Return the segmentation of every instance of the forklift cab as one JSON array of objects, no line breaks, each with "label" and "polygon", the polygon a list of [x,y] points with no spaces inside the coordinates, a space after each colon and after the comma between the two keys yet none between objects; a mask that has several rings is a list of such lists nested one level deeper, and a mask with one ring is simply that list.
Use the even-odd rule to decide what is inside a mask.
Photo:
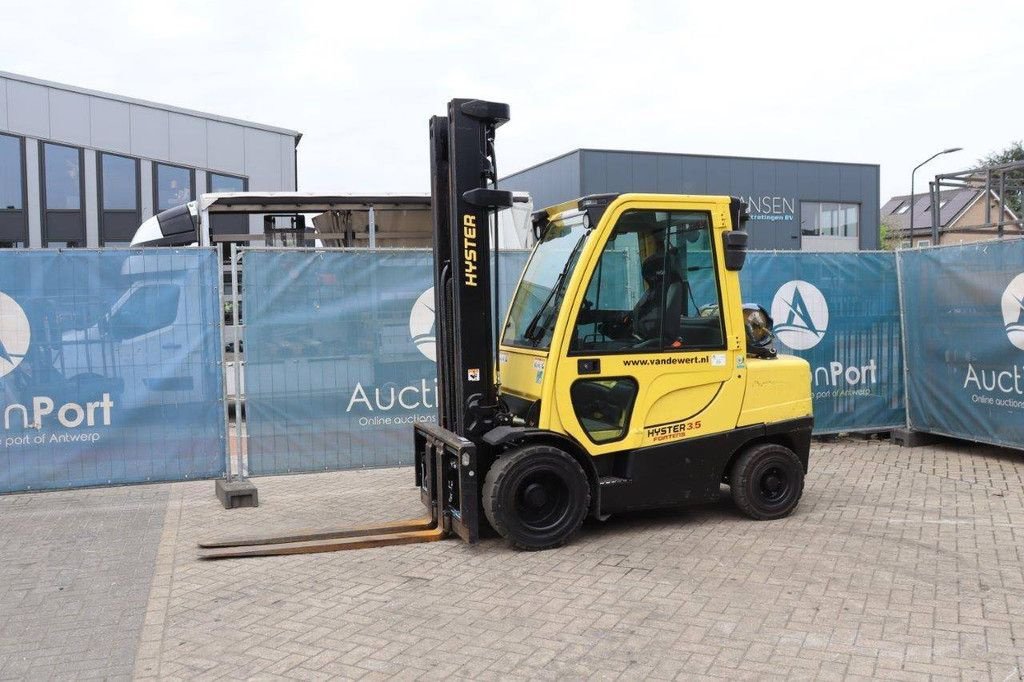
[{"label": "forklift cab", "polygon": [[[539,217],[543,234],[522,276],[505,323],[499,360],[501,401],[529,429],[560,434],[586,454],[597,476],[631,483],[600,487],[599,513],[717,499],[738,440],[763,438],[766,423],[809,434],[809,371],[805,361],[790,357],[756,358],[748,350],[748,313],[742,305],[739,278],[745,243],[739,202],[729,197],[627,194],[588,197],[554,207]],[[792,447],[806,458],[803,442]],[[770,373],[772,384],[760,381]]]},{"label": "forklift cab", "polygon": [[743,370],[735,359],[744,355],[737,332],[743,320],[724,318],[717,311],[738,309],[738,275],[724,267],[722,234],[730,230],[729,198],[626,195],[581,201],[591,210],[564,205],[551,209],[549,225],[525,271],[505,325],[502,352],[502,392],[511,406],[547,402],[551,409],[534,410],[538,427],[564,430],[601,451],[646,444],[658,437],[645,435],[644,427],[678,420],[681,400],[694,420],[681,420],[691,432],[717,428],[717,420],[695,419],[714,402],[736,400],[742,395]]}]

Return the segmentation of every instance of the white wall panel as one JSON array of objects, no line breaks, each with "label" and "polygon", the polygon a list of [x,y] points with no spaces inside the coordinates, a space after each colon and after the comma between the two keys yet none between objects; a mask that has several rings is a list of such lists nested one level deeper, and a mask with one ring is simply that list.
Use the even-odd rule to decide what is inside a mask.
[{"label": "white wall panel", "polygon": [[0,131],[8,129],[7,110],[7,80],[0,78]]},{"label": "white wall panel", "polygon": [[99,221],[97,172],[98,174],[96,151],[87,148],[84,152],[83,171],[85,197],[84,197],[86,240],[86,247],[99,247]]},{"label": "white wall panel", "polygon": [[153,166],[151,162],[143,159],[140,163],[140,187],[141,201],[140,205],[141,213],[141,218],[143,221],[150,217],[154,214],[153,207]]},{"label": "white wall panel", "polygon": [[295,145],[294,138],[283,136],[279,136],[280,146],[282,189],[295,191],[297,188],[297,184],[295,162]]},{"label": "white wall panel", "polygon": [[172,162],[190,166],[203,167],[207,166],[207,135],[206,120],[171,112],[169,116],[169,130],[170,158]]},{"label": "white wall panel", "polygon": [[48,89],[38,85],[9,80],[7,84],[7,102],[8,126],[11,131],[21,134],[45,138],[49,137],[49,114]]},{"label": "white wall panel", "polygon": [[91,130],[91,145],[98,149],[123,153],[127,154],[131,153],[131,133],[130,106],[126,103],[91,96],[90,100]]},{"label": "white wall panel", "polygon": [[209,169],[236,174],[245,174],[245,149],[244,130],[241,126],[210,120],[207,124],[207,143],[208,147],[207,160]]},{"label": "white wall panel", "polygon": [[169,159],[169,123],[168,112],[142,106],[130,105],[131,133],[131,152],[136,155],[158,159]]},{"label": "white wall panel", "polygon": [[250,177],[249,187],[250,191],[267,191],[278,190],[282,188],[281,162],[280,158],[281,150],[277,134],[253,129],[245,129],[245,174]]},{"label": "white wall panel", "polygon": [[78,146],[87,146],[91,144],[89,97],[79,93],[50,89],[49,97],[50,136],[53,140]]},{"label": "white wall panel", "polygon": [[38,141],[33,139],[25,139],[25,146],[27,203],[26,205],[29,229],[29,247],[42,247],[41,210],[39,148]]}]

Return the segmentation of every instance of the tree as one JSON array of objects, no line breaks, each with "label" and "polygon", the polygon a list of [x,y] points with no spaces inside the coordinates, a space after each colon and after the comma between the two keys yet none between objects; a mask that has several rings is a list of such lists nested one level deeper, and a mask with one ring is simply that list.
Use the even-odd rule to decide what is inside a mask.
[{"label": "tree", "polygon": [[899,247],[901,242],[900,237],[899,225],[891,224],[884,218],[880,221],[879,232],[879,240],[880,248],[884,250],[894,250]]},{"label": "tree", "polygon": [[[1005,199],[1006,206],[1019,217],[1021,216],[1022,198],[1024,186],[1024,170],[1016,170],[1006,173],[1005,180],[1008,187]],[[982,158],[978,162],[981,167],[1000,165],[1013,162],[1024,162],[1024,143],[1019,140],[1012,143],[1002,151],[993,152]],[[993,188],[998,190],[998,186]]]}]

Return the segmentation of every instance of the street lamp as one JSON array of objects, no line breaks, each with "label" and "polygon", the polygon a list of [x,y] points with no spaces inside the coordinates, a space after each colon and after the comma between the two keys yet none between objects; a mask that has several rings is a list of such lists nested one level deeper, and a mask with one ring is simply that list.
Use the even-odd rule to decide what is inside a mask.
[{"label": "street lamp", "polygon": [[[941,155],[961,151],[962,147],[954,147],[945,149],[934,154],[913,168],[911,179],[911,188],[909,209],[910,215],[909,238],[913,241],[915,192],[914,189],[914,177],[917,170],[932,160]],[[933,221],[938,220],[934,216]]]}]

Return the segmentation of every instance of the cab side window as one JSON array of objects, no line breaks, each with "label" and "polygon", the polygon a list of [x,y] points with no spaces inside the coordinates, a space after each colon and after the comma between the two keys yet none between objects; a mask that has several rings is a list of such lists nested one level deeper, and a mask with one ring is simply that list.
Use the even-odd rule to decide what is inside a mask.
[{"label": "cab side window", "polygon": [[571,347],[573,354],[653,352],[661,351],[724,348],[724,331],[719,313],[720,295],[714,264],[714,248],[709,214],[701,211],[667,211],[635,210],[624,213],[607,242],[588,286],[584,302],[577,315]]},{"label": "cab side window", "polygon": [[177,319],[180,295],[180,286],[172,284],[148,284],[136,288],[110,316],[107,325],[113,338],[123,340],[132,338],[168,327]]}]

